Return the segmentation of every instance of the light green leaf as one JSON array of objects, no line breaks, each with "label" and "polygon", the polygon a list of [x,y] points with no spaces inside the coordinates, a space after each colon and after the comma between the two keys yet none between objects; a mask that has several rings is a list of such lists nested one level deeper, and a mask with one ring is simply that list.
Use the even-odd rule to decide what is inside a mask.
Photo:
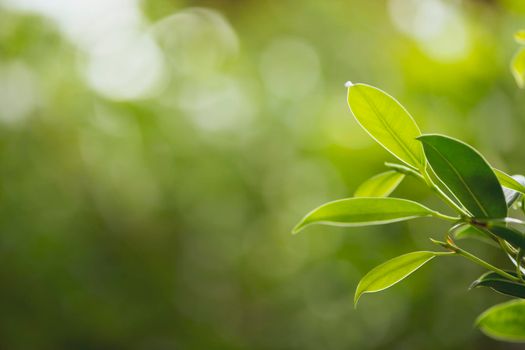
[{"label": "light green leaf", "polygon": [[514,34],[514,38],[516,42],[520,44],[525,45],[525,30],[519,30]]},{"label": "light green leaf", "polygon": [[514,202],[519,199],[520,195],[525,193],[525,177],[521,175],[515,175],[511,176],[497,169],[493,168],[493,170],[497,177],[500,183],[504,187],[503,189],[507,204],[508,207],[511,207]]},{"label": "light green leaf", "polygon": [[454,253],[442,252],[418,251],[396,257],[376,267],[366,274],[360,281],[357,287],[354,298],[354,305],[356,306],[360,297],[366,293],[372,293],[384,290],[399,282],[411,274],[427,262],[439,255],[448,255]]},{"label": "light green leaf", "polygon": [[379,89],[365,84],[349,85],[348,94],[348,104],[354,116],[360,125],[380,144],[387,150],[399,159],[409,165],[417,169],[423,169],[425,164],[424,154],[421,145],[415,139],[422,134],[417,125],[413,119],[403,106],[391,96]]},{"label": "light green leaf", "polygon": [[386,197],[390,195],[401,182],[404,179],[405,175],[395,171],[387,171],[374,176],[361,184],[355,192],[354,197]]},{"label": "light green leaf", "polygon": [[493,168],[493,170],[499,181],[501,185],[507,188],[511,189],[515,191],[520,192],[525,194],[525,186],[517,179],[521,179],[524,177],[520,175],[515,175],[516,177],[519,176],[519,178],[516,178],[507,174],[500,170]]},{"label": "light green leaf", "polygon": [[418,138],[422,141],[427,159],[435,174],[457,199],[474,217],[485,218],[501,218],[507,216],[507,207],[502,188],[490,166],[480,153],[470,146],[458,140],[443,135],[425,135]]},{"label": "light green leaf", "polygon": [[437,216],[442,215],[416,202],[397,198],[375,198],[365,197],[363,198],[352,198],[337,200],[324,204],[307,214],[294,228],[292,233],[297,233],[305,227],[314,224],[323,224],[335,226],[362,226],[383,224],[396,222],[420,217]]},{"label": "light green leaf", "polygon": [[513,300],[492,307],[480,315],[476,321],[477,326],[487,335],[490,337],[501,340],[515,342],[525,342],[525,300]]},{"label": "light green leaf", "polygon": [[521,48],[514,56],[511,62],[511,71],[516,81],[517,85],[521,88],[525,87],[525,48]]}]

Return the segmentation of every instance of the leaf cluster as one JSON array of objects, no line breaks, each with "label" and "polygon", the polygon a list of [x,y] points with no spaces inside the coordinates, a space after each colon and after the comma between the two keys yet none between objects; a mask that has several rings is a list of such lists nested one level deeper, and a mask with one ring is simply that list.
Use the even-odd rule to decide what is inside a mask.
[{"label": "leaf cluster", "polygon": [[[525,234],[518,228],[525,223],[511,216],[512,211],[524,210],[525,177],[518,175],[512,176],[493,168],[479,152],[464,142],[444,135],[432,134],[423,134],[410,114],[397,100],[380,89],[364,84],[348,84],[348,104],[356,120],[371,137],[398,159],[400,163],[385,163],[387,170],[372,177],[359,186],[353,197],[333,201],[319,206],[306,215],[292,230],[296,233],[311,225],[318,224],[348,227],[378,225],[427,217],[448,221],[451,225],[444,241],[431,240],[446,251],[417,251],[396,257],[374,268],[362,278],[357,287],[354,299],[356,305],[362,295],[381,291],[399,282],[428,262],[437,257],[460,256],[488,270],[471,284],[471,288],[485,287],[517,299],[489,309],[480,316],[476,323],[484,333],[494,338],[512,341],[525,341],[525,285],[523,257],[525,250]],[[453,215],[442,213],[417,202],[405,199],[388,197],[407,176],[414,177],[431,190],[451,208]],[[516,267],[515,271],[506,271],[491,264],[460,247],[457,242],[462,239],[477,239],[499,248]]]}]

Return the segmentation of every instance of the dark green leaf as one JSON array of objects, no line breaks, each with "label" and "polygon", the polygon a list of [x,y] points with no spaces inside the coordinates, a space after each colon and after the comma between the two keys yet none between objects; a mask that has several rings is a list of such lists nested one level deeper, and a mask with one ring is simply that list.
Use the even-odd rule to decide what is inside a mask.
[{"label": "dark green leaf", "polygon": [[487,229],[496,236],[501,238],[505,240],[513,245],[518,248],[525,249],[525,234],[515,229],[510,227],[506,227],[502,225],[496,225],[488,223]]},{"label": "dark green leaf", "polygon": [[424,154],[421,146],[415,139],[422,134],[413,119],[403,106],[391,96],[379,89],[365,84],[349,85],[348,94],[348,104],[353,114],[360,125],[380,144],[387,150],[399,159],[409,165],[417,169],[422,169],[425,164]]},{"label": "dark green leaf", "polygon": [[338,200],[324,204],[307,214],[292,231],[296,233],[305,227],[312,224],[323,224],[335,226],[364,226],[391,223],[421,217],[426,217],[440,214],[416,202],[403,199],[393,198],[365,198],[351,198]]},{"label": "dark green leaf", "polygon": [[492,307],[479,316],[476,322],[477,325],[484,333],[493,338],[506,341],[523,342],[525,341],[525,300],[513,300]]},{"label": "dark green leaf", "polygon": [[371,293],[380,291],[388,288],[404,279],[434,257],[440,255],[448,255],[453,253],[439,252],[420,251],[410,253],[396,257],[376,267],[366,274],[360,281],[357,287],[354,298],[354,305],[356,305],[360,297],[365,293]]},{"label": "dark green leaf", "polygon": [[492,169],[485,159],[474,149],[465,143],[449,137],[440,135],[425,135],[418,138],[422,141],[427,159],[437,177],[443,182],[459,201],[473,216],[483,218],[496,218],[507,217],[507,207],[502,189]]},{"label": "dark green leaf", "polygon": [[361,184],[356,191],[354,195],[356,197],[386,197],[390,195],[401,182],[404,179],[405,175],[395,171],[388,171],[374,176]]},{"label": "dark green leaf", "polygon": [[[487,272],[475,281],[472,284],[470,288],[481,287],[488,287],[500,293],[511,296],[521,298],[525,298],[525,285],[516,282],[505,278],[498,274],[494,272]],[[505,271],[514,276],[516,276],[515,272]]]}]

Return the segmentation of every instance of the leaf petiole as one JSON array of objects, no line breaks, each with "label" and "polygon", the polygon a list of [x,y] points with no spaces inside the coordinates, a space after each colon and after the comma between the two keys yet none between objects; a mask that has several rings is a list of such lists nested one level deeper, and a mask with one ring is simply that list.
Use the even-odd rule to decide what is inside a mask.
[{"label": "leaf petiole", "polygon": [[436,244],[457,254],[458,255],[462,256],[483,267],[494,272],[507,279],[518,282],[521,282],[521,279],[510,274],[496,267],[476,256],[466,251],[459,247],[455,244],[453,242],[449,237],[446,242],[438,241],[431,238],[432,243]]},{"label": "leaf petiole", "polygon": [[422,174],[422,176],[427,186],[434,192],[446,203],[451,207],[457,211],[461,216],[469,216],[469,214],[462,208],[445,194],[432,180],[426,171]]},{"label": "leaf petiole", "polygon": [[389,162],[384,162],[385,166],[390,169],[394,170],[400,173],[413,176],[420,181],[434,192],[444,201],[450,206],[454,209],[462,216],[470,216],[467,212],[448,197],[432,180],[428,174],[425,170],[421,173],[420,173],[413,169],[403,165]]}]

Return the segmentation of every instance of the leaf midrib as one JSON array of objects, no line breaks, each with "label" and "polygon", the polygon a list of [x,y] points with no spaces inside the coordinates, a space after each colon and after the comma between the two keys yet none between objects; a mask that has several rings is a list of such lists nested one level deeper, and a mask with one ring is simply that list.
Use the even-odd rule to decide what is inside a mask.
[{"label": "leaf midrib", "polygon": [[[372,292],[375,291],[379,291],[387,288],[399,282],[417,270],[430,260],[434,258],[434,255],[430,255],[422,259],[419,258],[404,262],[402,264],[391,267],[387,270],[382,272],[387,275],[395,272],[401,270],[406,271],[401,273],[394,278],[390,276],[391,277],[386,278],[383,276],[374,275],[375,278],[366,284],[365,285],[364,292],[368,291]],[[376,289],[372,290],[368,289],[380,280],[385,279],[389,280],[388,285],[378,290]],[[407,267],[411,267],[407,273],[406,269]],[[417,261],[417,266],[413,267],[416,263]],[[394,280],[394,282],[390,281]]]},{"label": "leaf midrib", "polygon": [[456,169],[448,160],[437,148],[432,145],[428,143],[426,144],[434,150],[435,150],[437,154],[441,157],[457,176],[468,192],[482,211],[486,217],[490,216],[484,207],[479,201],[470,188],[462,176]]},{"label": "leaf midrib", "polygon": [[[356,218],[368,220],[372,219],[377,218],[375,221],[388,220],[398,218],[426,216],[431,216],[433,212],[429,211],[425,211],[417,212],[413,211],[387,212],[379,213],[383,215],[388,215],[388,218],[378,218],[378,213],[379,212],[374,212],[359,214],[352,216],[352,214],[337,214],[332,216],[332,218],[342,218],[346,217],[350,218],[354,217]],[[389,217],[393,215],[396,215],[393,217]]]},{"label": "leaf midrib", "polygon": [[419,168],[420,164],[421,165],[419,161],[410,149],[399,137],[392,129],[391,127],[383,117],[382,113],[379,112],[379,110],[373,101],[373,99],[370,99],[365,92],[358,89],[356,91],[362,95],[364,99],[369,105],[370,107],[378,117],[378,118],[382,124],[389,133],[396,141],[400,145],[403,150]]}]

